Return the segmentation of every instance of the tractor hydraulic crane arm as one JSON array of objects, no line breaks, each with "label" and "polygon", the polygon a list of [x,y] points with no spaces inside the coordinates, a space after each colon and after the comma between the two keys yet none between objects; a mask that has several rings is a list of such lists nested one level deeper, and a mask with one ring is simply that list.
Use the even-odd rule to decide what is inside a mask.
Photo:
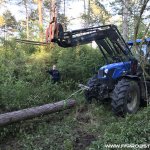
[{"label": "tractor hydraulic crane arm", "polygon": [[97,31],[90,33],[82,34],[82,32],[80,36],[76,35],[78,36],[74,36],[72,32],[68,32],[64,33],[64,38],[56,38],[52,39],[52,42],[56,42],[59,46],[66,48],[67,47],[74,47],[80,45],[91,43],[93,41],[97,41],[95,40],[102,39],[104,36],[105,35],[101,32],[97,30]]},{"label": "tractor hydraulic crane arm", "polygon": [[100,50],[105,57],[107,57],[108,54],[111,57],[117,58],[121,58],[122,56],[122,60],[124,56],[127,60],[128,59],[132,56],[132,54],[128,46],[122,37],[120,33],[115,25],[107,25],[95,27],[87,28],[76,30],[65,32],[63,32],[63,28],[61,24],[57,24],[57,27],[55,31],[54,38],[49,41],[49,42],[53,42],[58,44],[60,46],[65,48],[70,47],[74,47],[80,45],[91,43],[93,41],[95,41],[97,44]]},{"label": "tractor hydraulic crane arm", "polygon": [[110,25],[100,26],[96,27],[88,28],[76,30],[65,32],[63,32],[63,28],[62,27],[60,28],[61,25],[59,23],[59,28],[56,28],[59,30],[54,32],[56,33],[57,31],[58,35],[54,36],[54,39],[51,39],[51,43],[52,42],[58,43],[59,46],[64,47],[73,47],[79,45],[87,44],[93,41],[100,40],[100,39],[104,39],[104,29],[107,30],[112,26]]}]

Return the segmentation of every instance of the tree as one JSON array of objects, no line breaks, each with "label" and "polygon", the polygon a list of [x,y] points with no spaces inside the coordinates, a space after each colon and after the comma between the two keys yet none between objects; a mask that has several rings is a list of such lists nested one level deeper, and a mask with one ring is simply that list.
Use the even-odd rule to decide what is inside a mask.
[{"label": "tree", "polygon": [[[125,0],[114,0],[114,1],[110,3],[112,8],[114,9],[114,15],[118,14],[118,15],[122,16],[122,31],[124,39],[127,41],[129,37],[132,38],[134,37],[135,39],[134,35],[138,33],[134,32],[140,27],[141,32],[145,30],[144,27],[145,29],[146,22],[144,22],[144,19],[143,14],[146,18],[146,14],[144,14],[145,11],[149,9],[148,6],[148,4],[149,0],[131,0],[133,1]],[[137,25],[139,24],[143,25],[141,26]],[[142,10],[142,14],[141,12]]]},{"label": "tree", "polygon": [[0,5],[1,5],[7,1],[5,0],[0,0]]},{"label": "tree", "polygon": [[142,16],[147,7],[149,0],[145,0],[142,2],[142,6],[140,8],[140,12],[138,18],[137,16],[137,20],[134,31],[134,38],[136,41],[139,30],[140,24],[141,24]]},{"label": "tree", "polygon": [[30,26],[29,28],[30,24],[30,19],[32,18],[29,18],[29,17],[32,12],[32,4],[33,6],[32,0],[16,0],[15,3],[16,4],[20,6],[23,6],[24,8],[23,12],[22,10],[22,15],[25,14],[25,20],[23,19],[20,21],[22,26],[21,29],[24,29],[26,33],[26,37],[24,38],[28,39],[31,37],[29,36],[30,30]]},{"label": "tree", "polygon": [[43,0],[33,0],[33,2],[35,2],[38,6],[38,13],[39,27],[39,36],[41,43],[43,40]]},{"label": "tree", "polygon": [[28,9],[28,0],[23,0],[25,7],[26,12],[25,10],[26,14],[26,34],[28,40],[29,38],[29,22]]},{"label": "tree", "polygon": [[29,16],[28,12],[29,14],[28,9],[28,2],[30,1],[26,0],[22,0],[24,1],[21,1],[17,4],[23,4],[25,8],[26,22],[26,38],[29,39]]},{"label": "tree", "polygon": [[[55,15],[57,18],[57,22],[60,22],[63,26],[65,31],[66,29],[67,31],[67,27],[69,23],[68,19],[66,15],[66,10],[67,2],[69,1],[65,0],[61,1],[57,0],[45,0],[43,4],[44,4],[44,9],[45,9],[49,12],[50,16],[50,20],[52,20],[52,17]],[[56,5],[56,9],[54,11],[54,9]]]},{"label": "tree", "polygon": [[3,27],[5,24],[5,20],[3,16],[0,16],[0,27]]},{"label": "tree", "polygon": [[39,23],[40,35],[39,33],[40,37],[40,40],[42,43],[43,39],[43,11],[42,10],[43,0],[38,0],[38,9],[39,19]]},{"label": "tree", "polygon": [[30,119],[41,116],[42,115],[44,115],[57,112],[60,111],[71,108],[75,106],[76,102],[75,100],[71,100],[71,99],[66,101],[64,100],[54,103],[47,104],[40,106],[30,108],[17,111],[6,113],[0,115],[0,127],[5,126],[12,123],[18,122],[24,120]]},{"label": "tree", "polygon": [[[89,0],[88,2],[88,6],[87,10],[88,9],[86,14],[84,13],[83,12],[82,18],[84,21],[84,26],[92,26],[100,24],[102,25],[107,23],[108,21],[109,23],[109,19],[111,15],[108,12],[105,8],[105,7],[101,2],[100,4],[99,0]],[[85,10],[84,12],[86,12]]]},{"label": "tree", "polygon": [[17,28],[17,24],[18,25],[16,20],[14,16],[13,16],[9,10],[5,11],[3,14],[4,22],[2,28],[6,30],[4,31],[8,33],[6,34],[12,34],[12,32],[15,32]]},{"label": "tree", "polygon": [[[0,16],[0,29],[4,29],[3,28],[5,25],[5,20],[3,16]],[[3,32],[4,32],[4,37],[5,35],[5,31],[1,30],[0,31],[0,36],[1,34],[0,38],[1,37]]]},{"label": "tree", "polygon": [[129,5],[129,1],[127,0],[124,1],[125,4],[123,6],[123,26],[122,24],[123,32],[123,37],[125,40],[126,42],[128,39],[128,27],[129,23],[128,25],[129,15],[128,9]]}]

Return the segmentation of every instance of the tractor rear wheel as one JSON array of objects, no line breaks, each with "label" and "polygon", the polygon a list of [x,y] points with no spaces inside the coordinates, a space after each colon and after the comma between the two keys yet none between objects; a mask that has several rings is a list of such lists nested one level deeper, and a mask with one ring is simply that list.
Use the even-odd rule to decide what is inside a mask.
[{"label": "tractor rear wheel", "polygon": [[115,87],[115,88],[112,94],[112,101],[111,103],[112,109],[115,114],[115,115],[120,116],[125,116],[127,112],[128,113],[133,114],[131,113],[136,113],[137,109],[138,110],[140,103],[140,92],[139,87],[136,81],[131,80],[127,79],[123,79],[119,81]]}]

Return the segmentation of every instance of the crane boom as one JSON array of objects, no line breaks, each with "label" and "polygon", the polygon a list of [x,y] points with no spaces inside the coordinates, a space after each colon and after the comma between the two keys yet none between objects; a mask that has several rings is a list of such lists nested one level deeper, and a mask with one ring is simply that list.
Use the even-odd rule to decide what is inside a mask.
[{"label": "crane boom", "polygon": [[120,33],[115,25],[107,25],[95,27],[80,29],[71,31],[63,32],[63,27],[60,25],[62,24],[57,24],[57,31],[54,32],[56,33],[53,39],[51,39],[51,42],[57,43],[60,46],[66,48],[70,47],[74,47],[80,45],[91,43],[93,41],[95,41],[97,44],[103,55],[108,55],[115,58],[115,57],[119,58],[120,56],[123,60],[124,58],[129,59],[132,55],[132,54],[128,46],[122,37]]}]

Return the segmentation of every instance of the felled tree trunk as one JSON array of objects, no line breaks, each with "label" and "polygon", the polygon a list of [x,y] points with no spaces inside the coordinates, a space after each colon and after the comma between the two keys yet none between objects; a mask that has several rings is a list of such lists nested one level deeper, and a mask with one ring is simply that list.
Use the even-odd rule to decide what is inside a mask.
[{"label": "felled tree trunk", "polygon": [[29,119],[43,115],[46,115],[47,114],[56,112],[64,110],[72,107],[75,106],[76,102],[75,100],[66,100],[68,101],[62,100],[64,101],[55,102],[57,103],[46,104],[41,106],[35,107],[30,108],[17,111],[6,113],[4,114],[0,114],[0,126],[8,125],[9,124],[20,121],[24,120]]}]

